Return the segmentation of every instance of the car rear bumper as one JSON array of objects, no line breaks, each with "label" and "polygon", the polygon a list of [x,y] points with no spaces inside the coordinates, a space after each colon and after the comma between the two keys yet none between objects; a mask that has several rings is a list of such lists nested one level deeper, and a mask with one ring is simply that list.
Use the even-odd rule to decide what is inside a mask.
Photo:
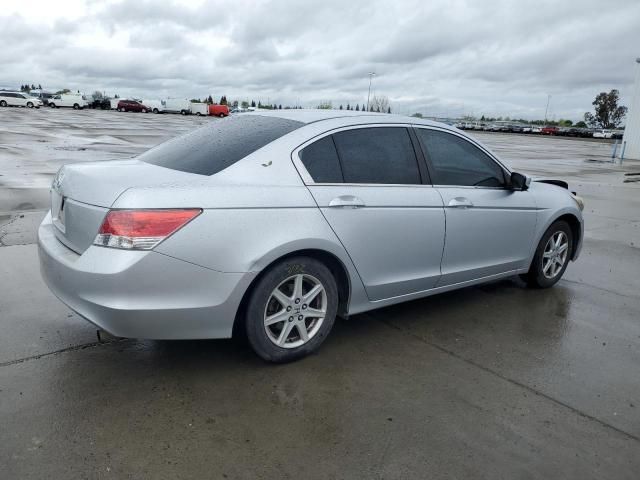
[{"label": "car rear bumper", "polygon": [[164,339],[227,338],[231,336],[236,313],[243,295],[255,274],[251,273],[222,273],[152,251],[129,251],[93,246],[80,255],[67,248],[55,236],[49,213],[39,227],[38,239],[41,274],[51,291],[64,303],[87,320],[115,336],[135,338]]}]

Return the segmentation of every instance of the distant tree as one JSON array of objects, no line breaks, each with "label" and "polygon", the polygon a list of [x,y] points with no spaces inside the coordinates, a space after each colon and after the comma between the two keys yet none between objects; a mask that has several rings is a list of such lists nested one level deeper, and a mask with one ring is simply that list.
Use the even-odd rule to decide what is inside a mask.
[{"label": "distant tree", "polygon": [[279,104],[278,109],[282,110],[280,109],[282,109],[282,104]]},{"label": "distant tree", "polygon": [[482,115],[480,121],[485,121],[486,120],[484,115]]},{"label": "distant tree", "polygon": [[95,90],[92,94],[92,98],[95,100],[101,100],[103,99],[103,95],[102,92]]},{"label": "distant tree", "polygon": [[380,107],[377,107],[377,111],[376,109],[377,113],[381,113]]},{"label": "distant tree", "polygon": [[365,104],[362,104],[362,108],[361,109],[363,112],[366,111]]},{"label": "distant tree", "polygon": [[343,110],[343,106],[341,103],[339,106],[339,110]]},{"label": "distant tree", "polygon": [[392,108],[388,107],[387,112],[389,114],[391,114],[391,109]]},{"label": "distant tree", "polygon": [[207,98],[207,103],[209,104],[213,104],[213,100],[212,95],[209,95]]},{"label": "distant tree", "polygon": [[613,88],[609,93],[603,92],[598,94],[592,104],[595,108],[595,115],[587,111],[584,116],[584,121],[592,127],[597,127],[607,129],[618,127],[627,113],[627,106],[618,106],[619,98],[619,91]]},{"label": "distant tree", "polygon": [[[258,101],[257,108],[262,108],[262,106],[261,101]],[[252,102],[252,105],[255,106],[254,102]]]},{"label": "distant tree", "polygon": [[118,94],[115,94],[114,97],[116,99],[120,98]]},{"label": "distant tree", "polygon": [[33,90],[37,89],[36,88],[34,84],[32,84],[30,89]]},{"label": "distant tree", "polygon": [[346,109],[347,110],[351,110],[350,104],[348,103],[347,102]]},{"label": "distant tree", "polygon": [[573,124],[574,123],[570,120],[566,119],[560,119],[558,122],[559,126],[566,127],[571,127]]},{"label": "distant tree", "polygon": [[199,101],[201,100],[197,98],[194,98],[190,99],[190,102],[193,103],[202,103]]},{"label": "distant tree", "polygon": [[40,90],[42,90],[42,87],[40,83],[38,86],[39,91]]},{"label": "distant tree", "polygon": [[249,103],[246,101],[242,101],[241,104],[241,108],[243,109],[247,109],[249,107]]},{"label": "distant tree", "polygon": [[222,105],[227,105],[227,100],[226,96],[223,95],[220,100],[219,104]]},{"label": "distant tree", "polygon": [[583,121],[578,121],[574,126],[577,128],[587,128],[587,124]]},{"label": "distant tree", "polygon": [[423,115],[420,113],[415,113],[410,116],[418,118],[423,118]]},{"label": "distant tree", "polygon": [[355,109],[356,111],[360,111],[360,107],[359,104],[357,104]]},{"label": "distant tree", "polygon": [[234,100],[232,104],[232,105],[234,108],[238,108],[239,103],[238,100]]},{"label": "distant tree", "polygon": [[320,109],[333,109],[332,102],[330,101],[323,101],[315,108]]},{"label": "distant tree", "polygon": [[251,107],[255,108],[256,106],[256,104],[254,100],[252,100],[251,103]]},{"label": "distant tree", "polygon": [[[58,91],[54,94],[58,95],[63,94],[67,94],[71,92],[69,89],[63,89]],[[118,98],[117,96],[114,98]]]}]

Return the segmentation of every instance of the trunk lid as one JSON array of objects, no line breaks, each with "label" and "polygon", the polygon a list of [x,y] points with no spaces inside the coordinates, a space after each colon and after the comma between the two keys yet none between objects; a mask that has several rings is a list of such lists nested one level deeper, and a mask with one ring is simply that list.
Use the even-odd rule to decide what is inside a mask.
[{"label": "trunk lid", "polygon": [[69,248],[80,254],[84,252],[93,242],[106,213],[120,195],[129,188],[145,187],[194,179],[193,175],[160,167],[135,160],[93,162],[67,165],[60,170],[54,179],[51,190],[51,211],[56,237]]}]

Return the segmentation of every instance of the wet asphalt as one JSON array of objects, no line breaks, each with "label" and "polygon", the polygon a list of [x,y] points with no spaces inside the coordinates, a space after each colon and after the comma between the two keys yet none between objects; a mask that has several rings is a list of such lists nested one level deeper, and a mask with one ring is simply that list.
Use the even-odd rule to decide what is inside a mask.
[{"label": "wet asphalt", "polygon": [[46,209],[46,190],[58,166],[65,162],[128,157],[195,125],[216,120],[108,112],[34,111],[7,109],[0,111],[0,479],[79,478],[240,478],[404,479],[409,478],[515,478],[638,479],[640,468],[640,183],[624,182],[640,169],[640,162],[610,163],[611,144],[569,139],[483,133],[475,135],[518,170],[533,175],[564,179],[585,198],[586,233],[581,259],[570,265],[563,280],[551,290],[528,290],[516,279],[473,287],[340,320],[319,353],[294,364],[275,366],[262,363],[241,340],[162,342],[110,339],[100,344],[94,328],[67,309],[46,289],[39,276],[34,232]]}]

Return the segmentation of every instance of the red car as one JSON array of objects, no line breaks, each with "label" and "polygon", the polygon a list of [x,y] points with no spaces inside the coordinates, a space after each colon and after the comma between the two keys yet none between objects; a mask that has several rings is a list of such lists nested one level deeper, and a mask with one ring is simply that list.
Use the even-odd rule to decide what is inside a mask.
[{"label": "red car", "polygon": [[117,110],[123,112],[127,112],[129,111],[146,113],[152,110],[146,106],[139,101],[131,100],[120,100],[117,105]]},{"label": "red car", "polygon": [[221,117],[224,117],[229,115],[229,110],[228,106],[224,105],[217,105],[211,104],[213,105],[209,105],[209,115]]},{"label": "red car", "polygon": [[541,129],[541,134],[546,135],[558,135],[559,131],[558,127],[552,126],[546,126]]}]

